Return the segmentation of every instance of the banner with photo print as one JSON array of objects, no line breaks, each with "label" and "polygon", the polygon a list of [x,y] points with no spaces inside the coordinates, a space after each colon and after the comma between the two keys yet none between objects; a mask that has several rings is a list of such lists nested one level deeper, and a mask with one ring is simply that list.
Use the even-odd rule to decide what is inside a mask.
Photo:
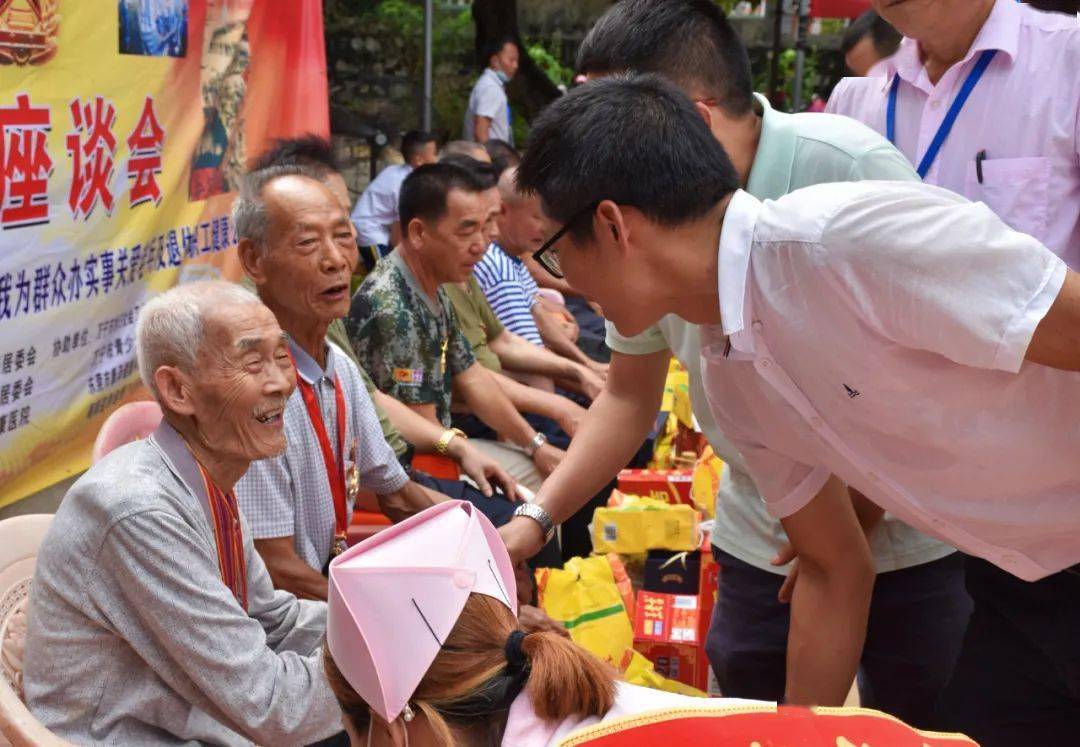
[{"label": "banner with photo print", "polygon": [[244,166],[274,139],[309,132],[329,134],[321,0],[0,0],[0,507],[87,468],[93,439],[106,416],[122,403],[148,396],[139,384],[134,347],[134,323],[139,309],[149,298],[179,283],[206,277],[239,278],[229,209]]}]

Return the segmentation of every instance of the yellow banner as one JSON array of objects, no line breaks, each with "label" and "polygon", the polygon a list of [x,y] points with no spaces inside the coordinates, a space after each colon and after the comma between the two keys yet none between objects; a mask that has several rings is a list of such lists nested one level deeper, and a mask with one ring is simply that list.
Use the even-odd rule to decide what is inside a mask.
[{"label": "yellow banner", "polygon": [[274,138],[310,131],[327,134],[328,118],[321,10],[318,0],[0,0],[0,507],[88,467],[90,447],[103,419],[124,401],[146,397],[138,379],[133,327],[139,308],[152,296],[178,283],[206,277],[236,277],[235,236],[228,213],[237,181],[249,159]]}]

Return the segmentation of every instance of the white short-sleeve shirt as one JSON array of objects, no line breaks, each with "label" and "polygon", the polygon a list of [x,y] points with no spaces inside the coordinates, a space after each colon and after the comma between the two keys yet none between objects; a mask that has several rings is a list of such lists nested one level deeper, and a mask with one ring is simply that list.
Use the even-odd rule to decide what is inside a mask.
[{"label": "white short-sleeve shirt", "polygon": [[[772,109],[765,97],[755,96],[763,120],[758,149],[748,178],[747,192],[759,199],[776,199],[796,189],[815,184],[842,181],[877,180],[918,181],[917,173],[900,153],[881,136],[863,124],[844,117],[814,113],[789,114]],[[639,336],[624,337],[608,322],[607,345],[614,351],[628,355],[643,355],[669,349],[689,371],[691,401],[697,421],[717,455],[726,463],[718,491],[712,541],[717,548],[759,569],[784,576],[790,568],[773,566],[770,561],[788,539],[779,521],[769,515],[742,458],[711,415],[702,382],[700,334],[697,326],[670,314]],[[931,562],[954,552],[953,548],[931,538],[887,514],[868,538],[878,573],[889,572]]]},{"label": "white short-sleeve shirt", "polygon": [[1060,291],[1067,271],[1065,264],[1035,239],[1011,230],[986,207],[934,186],[893,182],[862,182],[813,186],[763,204],[742,191],[735,194],[726,212],[719,250],[719,288],[722,323],[701,328],[703,374],[712,414],[742,454],[773,516],[787,517],[807,505],[833,473],[903,521],[1029,581],[1080,563],[1080,461],[1070,444],[1080,443],[1080,374],[1023,362],[1032,334]]},{"label": "white short-sleeve shirt", "polygon": [[408,164],[395,164],[387,167],[381,171],[360,196],[353,210],[351,218],[358,232],[358,242],[361,246],[382,245],[390,245],[390,227],[399,221],[399,200],[402,183],[414,168]]},{"label": "white short-sleeve shirt", "polygon": [[513,137],[508,99],[503,83],[492,68],[486,68],[475,84],[470,95],[464,121],[464,139],[475,140],[474,117],[479,116],[488,117],[491,121],[488,138],[502,140],[513,145]]}]

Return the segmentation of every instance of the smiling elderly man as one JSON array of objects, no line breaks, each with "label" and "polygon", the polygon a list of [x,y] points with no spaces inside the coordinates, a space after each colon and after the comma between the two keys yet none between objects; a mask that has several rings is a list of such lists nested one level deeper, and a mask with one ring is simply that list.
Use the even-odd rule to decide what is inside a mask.
[{"label": "smiling elderly man", "polygon": [[276,166],[249,174],[234,208],[242,266],[287,334],[289,364],[295,365],[299,392],[289,399],[283,416],[289,443],[284,456],[256,463],[236,488],[241,507],[252,526],[256,544],[277,584],[304,597],[326,599],[327,581],[320,571],[341,549],[359,490],[374,492],[383,511],[397,521],[446,498],[412,481],[383,437],[379,421],[355,363],[326,338],[328,326],[349,311],[349,281],[357,260],[357,245],[349,219],[329,190],[303,166]]},{"label": "smiling elderly man", "polygon": [[253,461],[275,456],[286,448],[282,411],[296,384],[286,340],[272,313],[255,296],[234,284],[211,282],[181,286],[152,299],[141,311],[136,332],[140,374],[164,411],[164,421],[150,438],[121,447],[90,468],[68,492],[42,545],[31,591],[25,661],[25,694],[30,711],[57,735],[77,743],[148,744],[306,744],[340,733],[340,712],[321,671],[319,651],[325,628],[326,606],[275,590],[238,509],[232,488]]}]

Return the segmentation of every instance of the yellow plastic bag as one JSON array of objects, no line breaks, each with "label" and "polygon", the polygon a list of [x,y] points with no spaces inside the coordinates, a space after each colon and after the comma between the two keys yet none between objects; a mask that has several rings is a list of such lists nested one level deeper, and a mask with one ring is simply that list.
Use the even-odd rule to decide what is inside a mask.
[{"label": "yellow plastic bag", "polygon": [[686,428],[694,429],[694,418],[691,404],[688,372],[674,356],[670,361],[660,411],[672,413]]},{"label": "yellow plastic bag", "polygon": [[715,455],[711,446],[707,446],[694,468],[691,489],[691,499],[709,520],[715,518],[715,502],[726,465],[720,458]]},{"label": "yellow plastic bag", "polygon": [[608,559],[604,555],[586,558],[577,557],[568,560],[563,569],[538,569],[536,574],[540,607],[552,618],[563,623],[570,633],[571,639],[594,655],[619,669],[626,651],[633,648],[633,630],[631,621]]},{"label": "yellow plastic bag", "polygon": [[661,690],[704,697],[704,693],[676,681],[667,679],[656,673],[651,662],[633,648],[633,631],[632,624],[609,559],[605,556],[593,556],[588,558],[572,558],[560,569],[539,569],[536,573],[539,604],[548,615],[566,626],[573,641],[624,674],[628,682]]},{"label": "yellow plastic bag", "polygon": [[688,504],[672,504],[649,497],[626,495],[619,507],[601,507],[596,509],[591,527],[594,552],[600,554],[612,552],[622,554],[642,553],[652,549],[663,549],[675,551],[694,550],[699,545],[698,526],[698,511]]},{"label": "yellow plastic bag", "polygon": [[624,672],[624,677],[628,683],[674,693],[696,697],[706,698],[709,694],[676,680],[666,678],[656,672],[651,661],[636,650],[631,650],[631,655]]}]

